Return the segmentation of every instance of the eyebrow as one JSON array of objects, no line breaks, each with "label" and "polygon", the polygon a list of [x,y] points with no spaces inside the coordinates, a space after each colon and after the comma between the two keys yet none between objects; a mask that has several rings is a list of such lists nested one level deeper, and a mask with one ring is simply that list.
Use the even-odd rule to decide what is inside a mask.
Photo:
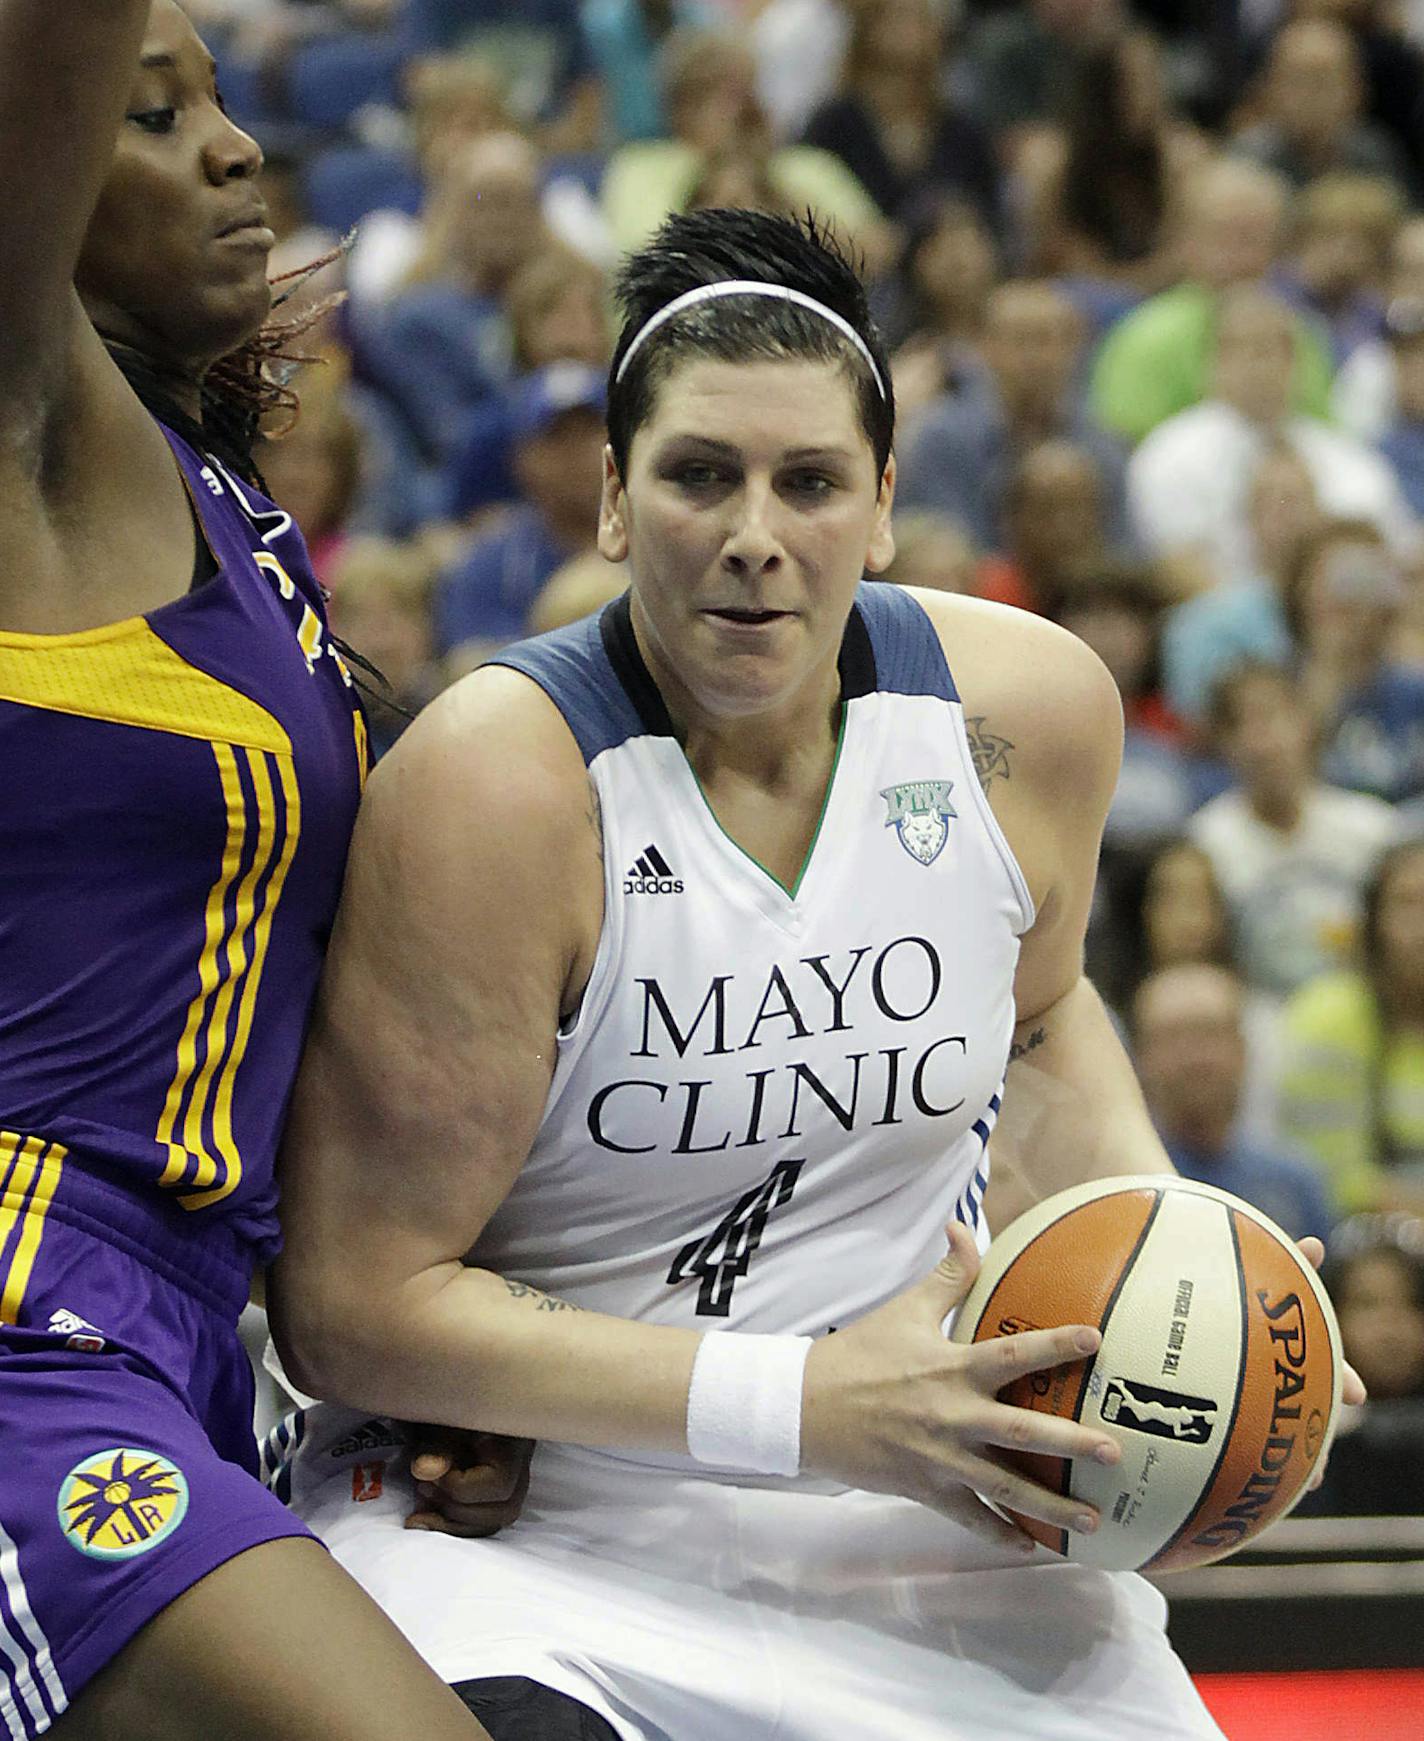
[{"label": "eyebrow", "polygon": [[[854,460],[854,454],[843,447],[831,445],[819,445],[789,449],[781,457],[781,463],[803,463],[816,460],[837,460],[848,463]],[[731,443],[722,441],[694,432],[685,432],[668,437],[668,446],[687,444],[729,459],[741,459],[741,450]]]},{"label": "eyebrow", "polygon": [[[139,63],[142,70],[175,70],[178,65],[177,59],[171,52],[164,50],[157,50],[142,55]],[[205,58],[204,69],[211,77],[217,73],[217,64],[214,58],[210,55]]]}]

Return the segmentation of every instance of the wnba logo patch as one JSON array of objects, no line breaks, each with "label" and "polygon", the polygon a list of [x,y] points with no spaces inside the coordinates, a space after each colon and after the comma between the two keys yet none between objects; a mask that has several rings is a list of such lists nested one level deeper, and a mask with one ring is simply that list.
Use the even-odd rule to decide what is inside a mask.
[{"label": "wnba logo patch", "polygon": [[73,1468],[61,1485],[56,1506],[61,1529],[71,1544],[82,1553],[99,1559],[122,1559],[141,1554],[158,1545],[176,1530],[186,1513],[190,1496],[187,1481],[174,1464],[148,1451],[131,1448],[112,1448],[89,1456]]}]

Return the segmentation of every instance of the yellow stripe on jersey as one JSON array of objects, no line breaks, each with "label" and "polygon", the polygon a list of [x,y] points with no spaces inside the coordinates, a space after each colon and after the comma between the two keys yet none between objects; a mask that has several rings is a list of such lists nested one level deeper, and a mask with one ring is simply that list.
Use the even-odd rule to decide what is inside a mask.
[{"label": "yellow stripe on jersey", "polygon": [[[237,1188],[242,1176],[242,1161],[232,1130],[232,1106],[236,1074],[245,1054],[252,1026],[254,1008],[268,952],[273,921],[300,834],[300,802],[297,782],[288,757],[269,758],[248,754],[248,762],[259,809],[261,833],[255,866],[260,862],[264,869],[276,859],[253,930],[251,958],[238,959],[239,938],[229,951],[232,984],[243,977],[235,1027],[223,1063],[213,1107],[214,1145],[225,1164],[225,1174],[211,1190],[200,1190],[179,1200],[186,1209],[201,1209],[221,1200]],[[283,794],[284,826],[278,832],[271,773],[275,767]],[[194,1181],[200,1187],[214,1182],[201,1176]]]},{"label": "yellow stripe on jersey", "polygon": [[0,1294],[0,1323],[17,1324],[42,1237],[45,1218],[57,1186],[66,1150],[58,1144],[45,1145],[31,1137],[26,1145],[33,1144],[39,1162],[38,1175],[28,1202],[21,1217],[19,1239]]},{"label": "yellow stripe on jersey", "polygon": [[0,632],[0,700],[207,741],[215,739],[273,753],[291,750],[290,740],[278,721],[255,701],[184,660],[140,616],[99,628],[66,635],[30,635]]},{"label": "yellow stripe on jersey", "polygon": [[7,1248],[18,1220],[19,1231],[0,1292],[0,1323],[16,1324],[41,1240],[45,1218],[60,1175],[65,1148],[34,1136],[22,1137],[16,1133],[0,1132],[0,1229],[0,1257]]},{"label": "yellow stripe on jersey", "polygon": [[[189,1005],[178,1047],[176,1066],[156,1133],[156,1141],[168,1147],[169,1159],[158,1183],[164,1186],[183,1185],[195,1153],[200,1169],[206,1157],[201,1132],[201,1110],[195,1123],[193,1109],[198,1096],[188,1097],[197,1068],[197,1039],[219,982],[219,953],[225,936],[227,896],[240,871],[247,831],[247,809],[232,749],[226,743],[211,744],[226,804],[227,834],[221,869],[206,899],[203,943],[198,963],[199,987]],[[189,1100],[189,1113],[184,1122],[183,1143],[175,1142],[174,1134],[185,1100]]]},{"label": "yellow stripe on jersey", "polygon": [[363,713],[359,707],[353,711],[353,726],[355,737],[359,783],[363,791],[372,765],[368,727]]},{"label": "yellow stripe on jersey", "polygon": [[[254,919],[257,885],[270,865],[277,828],[270,781],[263,759],[244,750],[243,755],[252,778],[256,797],[258,829],[256,846],[250,865],[237,887],[232,919],[221,955],[227,966],[209,1010],[204,1061],[194,1083],[184,1124],[184,1144],[198,1159],[195,1171],[181,1182],[206,1189],[238,1164],[229,1124],[225,1142],[215,1126],[212,1134],[216,1156],[204,1148],[204,1126],[219,1068],[226,1069],[232,1044],[231,1017],[236,994],[248,963],[246,935]],[[229,815],[248,804],[234,765],[222,774]],[[232,758],[227,746],[218,746],[220,768]]]}]

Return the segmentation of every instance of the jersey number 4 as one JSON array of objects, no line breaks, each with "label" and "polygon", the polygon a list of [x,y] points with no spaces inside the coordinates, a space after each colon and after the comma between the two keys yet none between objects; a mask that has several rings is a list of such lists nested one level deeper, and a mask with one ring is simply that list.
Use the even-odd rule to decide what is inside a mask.
[{"label": "jersey number 4", "polygon": [[727,1317],[730,1313],[735,1283],[747,1274],[752,1259],[758,1249],[771,1212],[790,1203],[804,1160],[780,1161],[765,1181],[743,1194],[711,1232],[682,1246],[666,1276],[670,1286],[696,1277],[700,1283],[696,1315]]}]

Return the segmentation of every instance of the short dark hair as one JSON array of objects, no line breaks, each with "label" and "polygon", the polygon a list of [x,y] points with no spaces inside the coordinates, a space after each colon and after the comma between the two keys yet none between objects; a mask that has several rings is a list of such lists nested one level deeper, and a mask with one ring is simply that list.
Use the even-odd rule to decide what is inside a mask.
[{"label": "short dark hair", "polygon": [[[894,398],[886,349],[869,311],[865,288],[850,256],[814,216],[795,219],[758,211],[712,208],[677,214],[667,220],[645,247],[630,255],[617,275],[615,292],[623,323],[609,372],[608,437],[620,475],[625,475],[632,437],[650,414],[657,389],[680,358],[696,355],[728,361],[805,358],[841,364],[854,383],[861,425],[882,472],[894,442]],[[809,295],[842,317],[864,339],[884,383],[884,394],[859,352],[829,321],[793,303],[767,298],[724,297],[703,303],[673,317],[639,349],[622,381],[616,378],[624,353],[649,319],[680,295],[696,287],[730,280],[749,280],[785,286]]]},{"label": "short dark hair", "polygon": [[1241,692],[1255,682],[1266,681],[1278,687],[1303,707],[1296,681],[1289,667],[1257,655],[1247,655],[1233,662],[1214,679],[1209,690],[1205,717],[1210,736],[1217,743],[1235,727]]}]

